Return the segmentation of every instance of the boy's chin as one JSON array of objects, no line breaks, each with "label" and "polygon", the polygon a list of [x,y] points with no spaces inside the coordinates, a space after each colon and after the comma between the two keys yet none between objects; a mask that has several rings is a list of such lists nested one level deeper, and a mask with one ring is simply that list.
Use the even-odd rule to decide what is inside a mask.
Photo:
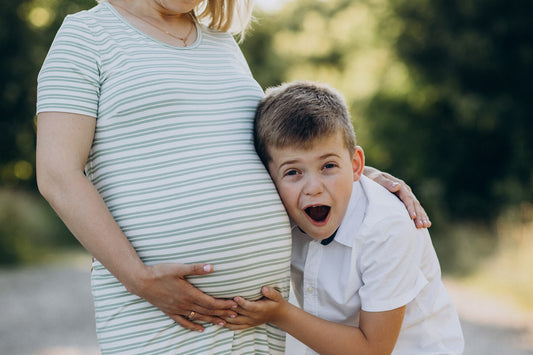
[{"label": "boy's chin", "polygon": [[328,238],[334,233],[336,229],[330,228],[324,228],[324,230],[310,230],[308,231],[304,230],[305,233],[314,239],[320,241],[324,240]]}]

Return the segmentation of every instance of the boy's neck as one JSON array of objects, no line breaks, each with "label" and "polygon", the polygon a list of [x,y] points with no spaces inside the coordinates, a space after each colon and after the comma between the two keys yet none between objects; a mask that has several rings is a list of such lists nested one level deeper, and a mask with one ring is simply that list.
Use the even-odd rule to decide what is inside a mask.
[{"label": "boy's neck", "polygon": [[325,239],[321,240],[321,242],[320,243],[325,246],[330,244],[334,239],[338,230],[338,228],[331,236]]},{"label": "boy's neck", "polygon": [[[333,234],[329,237],[320,241],[321,244],[325,246],[330,244],[334,239],[338,230],[338,227]],[[299,227],[297,228],[303,233],[307,235],[308,234]]]}]

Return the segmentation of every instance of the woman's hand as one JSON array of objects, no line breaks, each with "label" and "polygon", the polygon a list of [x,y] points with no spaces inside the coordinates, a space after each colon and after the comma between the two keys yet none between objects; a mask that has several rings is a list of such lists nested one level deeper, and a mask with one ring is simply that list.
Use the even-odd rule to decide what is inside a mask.
[{"label": "woman's hand", "polygon": [[393,176],[387,173],[382,172],[372,167],[365,166],[363,174],[386,188],[391,192],[397,195],[406,207],[410,216],[414,221],[417,228],[428,228],[432,225],[427,214],[408,185],[404,181]]},{"label": "woman's hand", "polygon": [[238,313],[238,317],[226,319],[227,322],[226,327],[233,330],[240,330],[266,323],[272,323],[282,315],[288,303],[278,291],[271,287],[264,286],[262,289],[263,298],[256,301],[249,301],[241,297],[235,297],[234,300],[239,306],[235,311]]},{"label": "woman's hand", "polygon": [[194,275],[204,275],[213,272],[213,266],[208,264],[191,264],[165,263],[147,266],[144,275],[138,278],[134,285],[127,290],[141,297],[159,309],[180,325],[191,330],[202,332],[205,328],[194,321],[202,321],[223,326],[227,323],[222,318],[230,319],[237,316],[236,312],[232,310],[237,308],[237,303],[232,300],[226,300],[216,299],[202,292],[187,281],[185,276]]}]

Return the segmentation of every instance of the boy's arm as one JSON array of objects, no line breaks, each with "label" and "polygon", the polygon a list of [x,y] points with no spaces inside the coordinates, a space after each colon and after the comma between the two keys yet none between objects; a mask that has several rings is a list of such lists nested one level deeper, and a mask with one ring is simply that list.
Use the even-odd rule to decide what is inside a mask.
[{"label": "boy's arm", "polygon": [[365,166],[363,172],[364,175],[373,180],[387,189],[392,193],[396,194],[405,205],[411,217],[414,221],[417,228],[430,228],[431,223],[427,214],[414,194],[409,186],[402,180],[369,166]]},{"label": "boy's arm", "polygon": [[360,317],[359,328],[331,322],[317,317],[291,304],[283,298],[280,293],[269,287],[263,287],[263,294],[266,298],[255,302],[247,301],[239,297],[234,300],[240,305],[239,317],[232,319],[228,319],[227,327],[235,330],[257,325],[268,322],[282,329],[320,354],[390,354],[394,348],[401,326],[405,311],[405,306],[390,311],[380,312],[370,312],[360,311]]}]

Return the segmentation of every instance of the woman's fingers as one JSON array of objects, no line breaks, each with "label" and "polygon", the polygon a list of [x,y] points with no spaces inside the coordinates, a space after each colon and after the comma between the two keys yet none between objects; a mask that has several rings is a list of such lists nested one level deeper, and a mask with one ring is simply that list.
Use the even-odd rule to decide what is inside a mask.
[{"label": "woman's fingers", "polygon": [[202,331],[203,327],[193,321],[202,321],[217,324],[223,323],[223,317],[232,317],[237,315],[232,309],[238,305],[232,300],[228,300],[216,299],[204,293],[195,287],[186,280],[186,276],[193,275],[204,275],[213,271],[213,267],[208,264],[189,264],[167,263],[165,264],[158,264],[150,266],[150,271],[149,275],[144,282],[141,290],[138,294],[152,304],[158,308],[182,326],[192,330]]}]

